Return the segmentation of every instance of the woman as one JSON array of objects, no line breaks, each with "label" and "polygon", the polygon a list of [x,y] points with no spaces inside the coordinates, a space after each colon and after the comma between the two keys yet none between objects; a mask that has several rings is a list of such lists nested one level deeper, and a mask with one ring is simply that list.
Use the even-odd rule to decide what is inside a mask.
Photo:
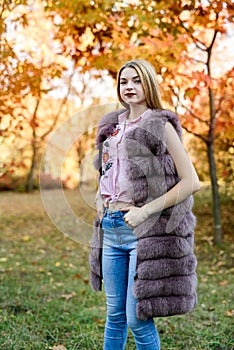
[{"label": "woman", "polygon": [[101,290],[101,282],[103,277],[107,308],[107,317],[104,338],[104,350],[117,350],[125,348],[129,326],[134,338],[137,350],[160,350],[159,337],[153,321],[154,316],[166,316],[185,313],[193,309],[197,302],[196,289],[196,259],[193,252],[193,242],[195,218],[191,211],[193,204],[192,194],[199,190],[199,181],[195,170],[181,142],[181,127],[176,114],[162,108],[155,70],[148,61],[134,60],[125,64],[119,71],[117,85],[118,97],[125,109],[113,112],[104,116],[100,122],[96,140],[99,153],[94,162],[95,166],[100,172],[100,184],[96,198],[97,216],[90,255],[91,277],[91,284],[94,290]]}]

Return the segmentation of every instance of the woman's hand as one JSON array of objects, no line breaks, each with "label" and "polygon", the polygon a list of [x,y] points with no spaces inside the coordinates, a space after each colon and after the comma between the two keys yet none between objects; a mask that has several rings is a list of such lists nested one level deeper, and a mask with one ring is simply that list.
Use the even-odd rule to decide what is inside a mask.
[{"label": "woman's hand", "polygon": [[145,221],[148,218],[149,214],[146,207],[142,206],[144,207],[138,208],[140,207],[128,207],[121,210],[126,211],[128,211],[126,215],[125,213],[124,220],[129,227],[133,228],[139,225]]},{"label": "woman's hand", "polygon": [[104,214],[105,208],[105,204],[103,200],[101,195],[100,195],[99,191],[98,191],[95,198],[95,203],[97,211],[97,213],[101,222],[102,219]]}]

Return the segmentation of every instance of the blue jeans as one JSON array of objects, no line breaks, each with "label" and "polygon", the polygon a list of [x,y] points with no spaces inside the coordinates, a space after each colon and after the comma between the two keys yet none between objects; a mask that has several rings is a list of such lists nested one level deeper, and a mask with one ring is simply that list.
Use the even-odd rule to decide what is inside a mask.
[{"label": "blue jeans", "polygon": [[126,212],[116,211],[111,211],[107,209],[102,220],[102,227],[104,232],[103,243],[103,262],[102,260],[104,287],[106,295],[107,313],[107,317],[104,336],[104,350],[121,350],[125,349],[127,339],[128,329],[128,325],[134,337],[136,345],[136,349],[141,350],[160,350],[160,345],[159,337],[155,327],[153,319],[149,319],[145,321],[137,319],[136,310],[137,299],[133,295],[132,290],[136,268],[136,263],[137,253],[136,255],[137,240],[131,229],[124,223],[124,216]]}]

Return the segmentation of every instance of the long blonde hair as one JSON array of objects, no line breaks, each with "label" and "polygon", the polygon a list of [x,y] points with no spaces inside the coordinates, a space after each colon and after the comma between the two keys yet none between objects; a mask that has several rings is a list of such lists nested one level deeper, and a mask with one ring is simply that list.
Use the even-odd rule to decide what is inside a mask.
[{"label": "long blonde hair", "polygon": [[119,100],[125,108],[129,108],[128,104],[123,101],[120,95],[120,78],[122,71],[126,68],[134,68],[138,74],[141,81],[142,85],[145,95],[147,107],[153,109],[163,109],[158,85],[156,72],[154,68],[148,61],[140,59],[130,61],[126,62],[120,69],[118,73],[117,82],[117,92]]}]

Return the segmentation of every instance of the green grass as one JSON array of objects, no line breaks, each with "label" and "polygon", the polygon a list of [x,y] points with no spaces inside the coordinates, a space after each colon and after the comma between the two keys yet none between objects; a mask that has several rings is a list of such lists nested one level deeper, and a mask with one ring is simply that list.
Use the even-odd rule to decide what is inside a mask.
[{"label": "green grass", "polygon": [[[0,296],[0,348],[4,350],[29,350],[64,349],[73,350],[77,349],[98,350],[102,349],[105,318],[105,300],[104,293],[94,293],[89,286],[88,246],[81,245],[64,236],[50,221],[42,207],[39,193],[27,194],[10,193],[1,193],[0,210],[1,217],[0,226],[1,241],[0,270],[1,275]],[[196,235],[196,252],[198,260],[198,291],[199,303],[193,312],[183,316],[155,319],[161,341],[161,350],[234,350],[233,329],[234,306],[233,301],[233,263],[234,259],[233,248],[233,204],[229,198],[222,197],[223,224],[225,236],[224,243],[217,247],[212,245],[212,223],[210,198],[207,191],[203,190],[195,196],[195,210],[198,220]],[[87,222],[91,223],[95,212],[82,200],[77,192],[66,191],[66,196],[74,211],[80,214]],[[133,338],[129,335],[127,349],[135,349]],[[87,224],[87,232],[91,228]]]}]

